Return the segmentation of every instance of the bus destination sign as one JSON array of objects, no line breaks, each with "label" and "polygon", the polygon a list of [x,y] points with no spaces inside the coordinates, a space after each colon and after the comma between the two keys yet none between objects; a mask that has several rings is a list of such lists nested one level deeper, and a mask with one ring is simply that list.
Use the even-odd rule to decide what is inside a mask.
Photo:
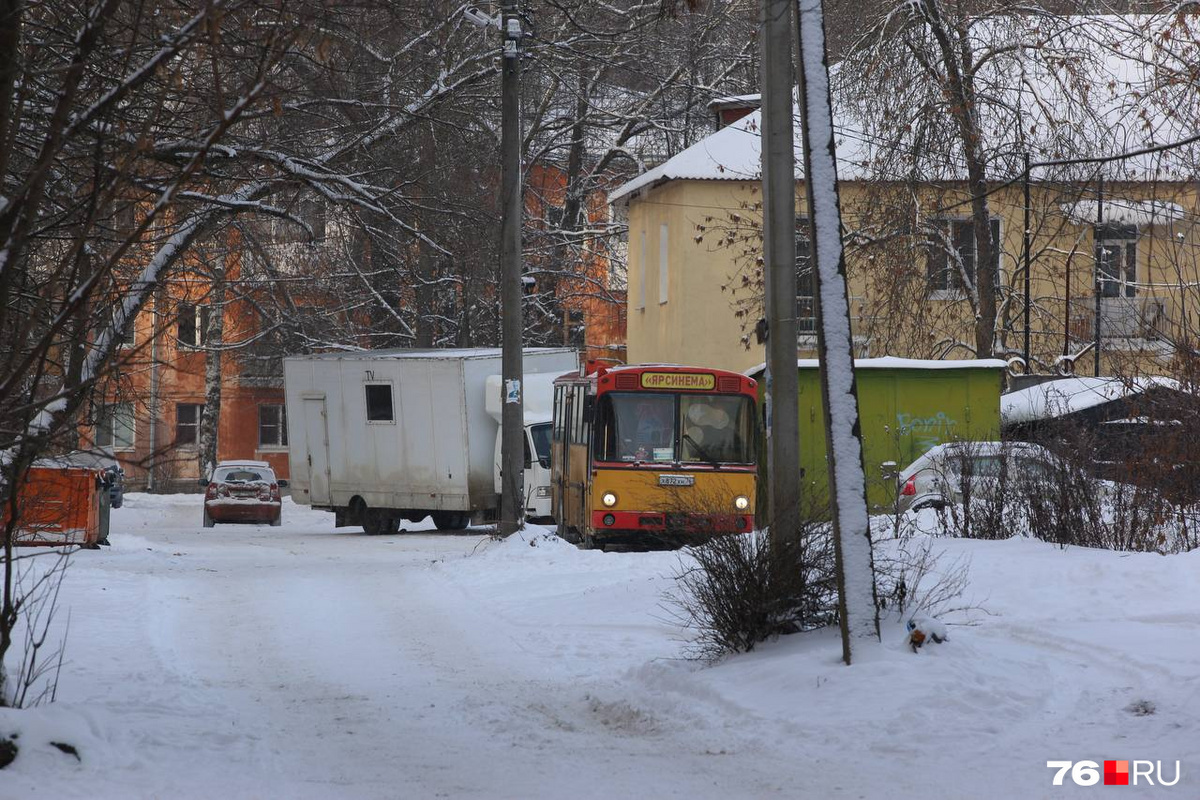
[{"label": "bus destination sign", "polygon": [[641,388],[646,389],[677,390],[710,391],[715,388],[715,376],[710,373],[654,372],[643,372],[641,376]]}]

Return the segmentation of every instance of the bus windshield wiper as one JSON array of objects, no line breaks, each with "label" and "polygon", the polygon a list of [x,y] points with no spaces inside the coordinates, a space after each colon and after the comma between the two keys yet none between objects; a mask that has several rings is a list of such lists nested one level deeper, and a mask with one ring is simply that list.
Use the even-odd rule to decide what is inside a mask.
[{"label": "bus windshield wiper", "polygon": [[692,445],[701,457],[701,459],[716,468],[720,468],[720,462],[711,456],[690,434],[684,433],[681,438]]}]

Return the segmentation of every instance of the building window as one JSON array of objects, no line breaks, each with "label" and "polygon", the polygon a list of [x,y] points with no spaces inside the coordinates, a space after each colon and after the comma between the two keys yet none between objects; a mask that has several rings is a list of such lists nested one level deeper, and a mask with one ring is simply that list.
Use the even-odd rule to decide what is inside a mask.
[{"label": "building window", "polygon": [[1106,298],[1135,297],[1137,293],[1136,280],[1137,240],[1138,232],[1136,226],[1106,225],[1095,228],[1095,250],[1096,278],[1099,282],[1100,295]]},{"label": "building window", "polygon": [[391,384],[366,384],[365,391],[367,418],[368,422],[394,422],[392,390]]},{"label": "building window", "polygon": [[[927,263],[929,288],[933,292],[944,292],[956,295],[963,291],[962,274],[976,276],[977,251],[973,221],[969,219],[937,220],[938,237],[930,251]],[[993,243],[992,268],[999,286],[1000,220],[993,217],[990,222]]]},{"label": "building window", "polygon": [[815,276],[812,271],[811,252],[809,237],[809,224],[807,218],[800,217],[796,219],[795,237],[797,304],[797,332],[802,335],[816,332],[815,301]]},{"label": "building window", "polygon": [[135,427],[132,403],[117,403],[100,406],[95,425],[95,442],[97,446],[114,450],[130,450],[134,448],[135,436]]},{"label": "building window", "polygon": [[563,340],[564,344],[581,350],[586,345],[586,323],[583,310],[565,309],[562,311],[563,325]]},{"label": "building window", "polygon": [[286,408],[282,405],[260,405],[259,410],[259,448],[287,447],[288,443],[286,416]]},{"label": "building window", "polygon": [[669,271],[669,252],[668,248],[669,234],[668,224],[664,223],[660,226],[659,251],[659,304],[668,303]]},{"label": "building window", "polygon": [[178,341],[185,346],[194,347],[202,347],[207,341],[207,337],[209,321],[209,305],[196,305],[184,304],[179,306],[177,334]]},{"label": "building window", "polygon": [[112,336],[118,348],[126,349],[134,347],[136,343],[135,328],[136,319],[129,319],[124,329],[117,328],[117,322],[118,310],[114,309],[112,315]]},{"label": "building window", "polygon": [[199,431],[203,416],[204,404],[193,404],[181,403],[176,405],[176,422],[175,445],[194,446],[198,443]]}]

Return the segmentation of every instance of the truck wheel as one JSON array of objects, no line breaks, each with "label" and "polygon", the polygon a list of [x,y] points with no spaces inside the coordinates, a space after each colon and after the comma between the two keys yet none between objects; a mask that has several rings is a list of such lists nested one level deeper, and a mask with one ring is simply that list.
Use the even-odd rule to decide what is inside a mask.
[{"label": "truck wheel", "polygon": [[470,514],[459,512],[432,512],[431,517],[435,525],[438,530],[458,530],[466,528],[470,523]]},{"label": "truck wheel", "polygon": [[364,510],[362,517],[362,526],[365,533],[369,535],[382,535],[388,533],[388,528],[390,520],[377,511],[371,510]]}]

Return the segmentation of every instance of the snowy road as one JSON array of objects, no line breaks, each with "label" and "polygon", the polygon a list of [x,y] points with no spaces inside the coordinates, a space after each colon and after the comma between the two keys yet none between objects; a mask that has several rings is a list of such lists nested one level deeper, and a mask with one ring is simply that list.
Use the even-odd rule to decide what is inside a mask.
[{"label": "snowy road", "polygon": [[[974,557],[973,584],[989,613],[978,627],[954,628],[950,644],[916,657],[902,650],[894,623],[876,658],[847,671],[829,634],[779,643],[708,669],[680,659],[680,634],[659,604],[679,559],[675,554],[607,554],[578,551],[555,540],[492,542],[479,535],[411,532],[381,538],[333,530],[330,516],[287,505],[284,527],[199,526],[199,498],[134,496],[114,517],[113,548],[77,555],[65,592],[71,611],[70,658],[51,717],[78,731],[84,764],[31,759],[0,775],[0,797],[220,798],[861,797],[1058,797],[1088,790],[1051,786],[1046,759],[1182,759],[1181,796],[1200,796],[1200,595],[1197,554],[1167,558],[1057,549],[1035,542],[951,542]],[[1137,717],[1124,709],[1138,699],[1154,702],[1155,714]]]}]

